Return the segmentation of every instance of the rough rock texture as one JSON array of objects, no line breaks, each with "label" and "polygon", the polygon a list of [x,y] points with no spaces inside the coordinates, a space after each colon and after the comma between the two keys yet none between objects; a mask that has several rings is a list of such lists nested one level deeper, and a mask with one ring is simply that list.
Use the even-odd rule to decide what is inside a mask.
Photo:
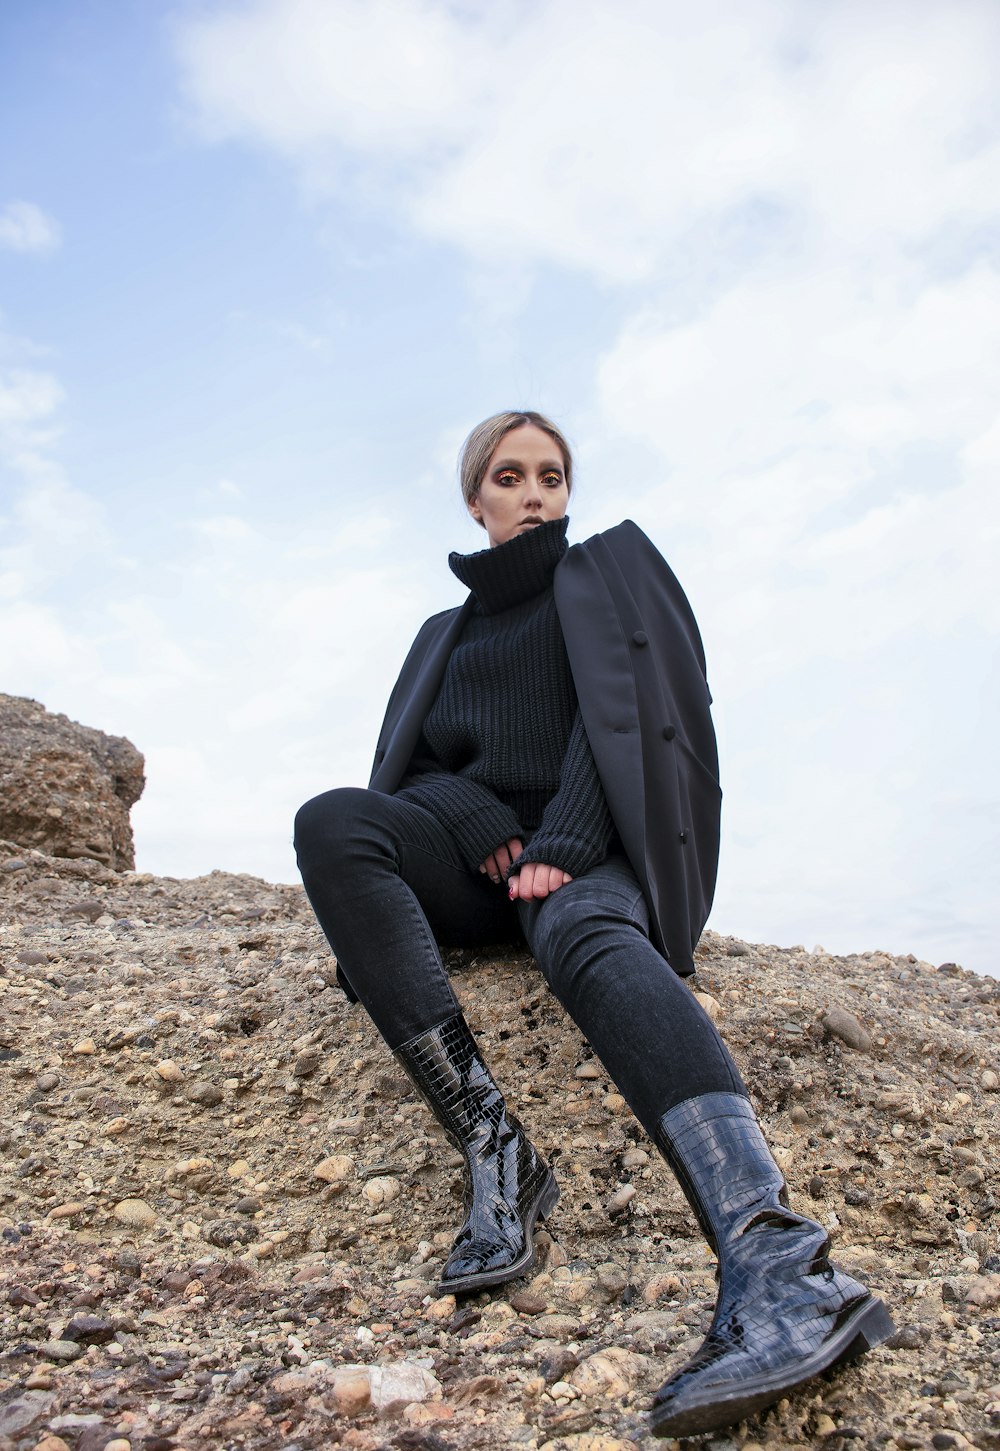
[{"label": "rough rock texture", "polygon": [[92,858],[115,870],[130,870],[135,864],[129,809],[140,798],[144,785],[144,758],[128,740],[77,724],[63,715],[53,715],[35,700],[0,694],[0,837],[65,858]]},{"label": "rough rock texture", "polygon": [[[456,987],[513,1104],[557,1167],[563,1197],[541,1237],[541,1261],[530,1279],[458,1302],[434,1289],[461,1207],[455,1158],[365,1017],[333,987],[333,965],[299,890],[217,872],[193,882],[114,874],[92,861],[66,861],[0,844],[0,1447],[8,1451],[163,1451],[177,1447],[293,1451],[526,1447],[557,1451],[653,1451],[643,1418],[652,1391],[701,1337],[713,1305],[713,1262],[671,1177],[526,956],[452,955]],[[876,952],[846,958],[748,945],[706,933],[696,977],[743,1069],[796,1203],[828,1224],[840,1263],[885,1295],[900,1328],[894,1340],[835,1378],[815,1381],[764,1416],[708,1441],[715,1448],[1000,1448],[1000,1262],[997,1153],[1000,981]]]}]

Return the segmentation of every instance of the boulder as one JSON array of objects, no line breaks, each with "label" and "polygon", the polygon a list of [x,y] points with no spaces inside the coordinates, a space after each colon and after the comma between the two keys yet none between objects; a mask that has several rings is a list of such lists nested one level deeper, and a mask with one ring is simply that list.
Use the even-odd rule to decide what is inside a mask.
[{"label": "boulder", "polygon": [[54,857],[95,859],[115,871],[134,869],[134,847],[128,809],[139,799],[145,783],[143,756],[127,739],[82,726],[30,699],[0,694],[0,837]]}]

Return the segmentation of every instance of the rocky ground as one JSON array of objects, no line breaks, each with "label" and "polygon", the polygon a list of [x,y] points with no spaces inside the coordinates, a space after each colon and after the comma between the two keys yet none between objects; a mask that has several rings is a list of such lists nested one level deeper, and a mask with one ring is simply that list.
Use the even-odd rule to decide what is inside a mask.
[{"label": "rocky ground", "polygon": [[[460,1212],[457,1161],[363,1015],[334,986],[332,963],[299,890],[218,872],[191,882],[116,873],[91,860],[61,860],[0,843],[0,1447],[18,1451],[165,1451],[169,1448],[424,1448],[610,1451],[668,1445],[646,1436],[643,1410],[666,1372],[697,1345],[713,1307],[713,1263],[672,1180],[584,1043],[522,955],[453,959],[457,988],[498,1075],[538,1144],[556,1160],[562,1191],[531,1279],[457,1303],[434,1286]],[[797,1204],[829,1225],[840,1263],[879,1289],[898,1321],[896,1338],[838,1377],[813,1384],[763,1417],[707,1443],[721,1450],[805,1447],[1000,1448],[1000,1175],[997,1164],[1000,981],[877,952],[848,957],[748,945],[706,933],[695,980],[735,1051]]]}]

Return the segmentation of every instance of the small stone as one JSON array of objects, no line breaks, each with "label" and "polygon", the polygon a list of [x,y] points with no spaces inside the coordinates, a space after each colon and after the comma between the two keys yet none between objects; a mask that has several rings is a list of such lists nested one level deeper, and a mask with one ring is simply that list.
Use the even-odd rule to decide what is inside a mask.
[{"label": "small stone", "polygon": [[363,1196],[371,1205],[379,1208],[392,1202],[398,1197],[402,1190],[402,1185],[398,1179],[387,1176],[380,1176],[368,1180],[363,1187],[362,1192]]},{"label": "small stone", "polygon": [[114,1206],[113,1213],[118,1220],[130,1227],[140,1229],[148,1229],[153,1227],[157,1221],[156,1213],[146,1201],[136,1198],[128,1198],[119,1202]]},{"label": "small stone", "polygon": [[62,1437],[52,1434],[47,1434],[39,1441],[33,1449],[33,1451],[71,1451],[69,1444]]},{"label": "small stone", "polygon": [[870,1053],[872,1048],[871,1036],[854,1015],[842,1007],[835,1005],[822,1014],[821,1022],[827,1034],[839,1040],[849,1047],[859,1052]]},{"label": "small stone", "polygon": [[74,1341],[59,1339],[54,1339],[43,1343],[40,1347],[40,1352],[45,1359],[67,1362],[77,1359],[84,1352],[84,1348]]},{"label": "small stone", "polygon": [[105,1443],[103,1451],[131,1451],[131,1442],[128,1438],[122,1437],[115,1437]]},{"label": "small stone", "polygon": [[970,1283],[965,1295],[966,1302],[981,1308],[991,1307],[1000,1304],[1000,1273],[992,1273],[986,1275],[978,1276]]},{"label": "small stone", "polygon": [[314,1176],[328,1183],[334,1183],[341,1182],[353,1176],[355,1165],[354,1159],[349,1156],[337,1155],[323,1159],[313,1170]]},{"label": "small stone", "polygon": [[742,957],[750,955],[750,948],[746,943],[735,941],[727,944],[726,951],[728,956],[733,957]]},{"label": "small stone", "polygon": [[334,1375],[332,1393],[337,1412],[345,1416],[352,1417],[362,1414],[371,1404],[371,1391],[368,1368],[364,1366],[347,1366],[338,1368]]},{"label": "small stone", "polygon": [[575,1073],[576,1078],[583,1080],[599,1080],[602,1076],[602,1072],[598,1064],[591,1060],[581,1064],[576,1068]]},{"label": "small stone", "polygon": [[237,1159],[230,1164],[227,1168],[227,1173],[229,1177],[237,1180],[245,1177],[250,1173],[251,1169],[249,1162],[245,1159]]},{"label": "small stone", "polygon": [[99,1345],[109,1343],[114,1337],[115,1331],[113,1323],[106,1318],[94,1315],[80,1314],[73,1317],[63,1331],[61,1339],[76,1342],[82,1345]]},{"label": "small stone", "polygon": [[694,990],[692,995],[712,1021],[717,1021],[721,1013],[721,1006],[718,1000],[710,994]]},{"label": "small stone", "polygon": [[451,1319],[455,1312],[456,1306],[456,1297],[452,1294],[447,1294],[432,1302],[424,1311],[424,1318],[432,1321],[444,1323]]},{"label": "small stone", "polygon": [[642,1374],[646,1365],[644,1357],[620,1347],[610,1347],[585,1358],[569,1376],[569,1382],[582,1396],[619,1398],[625,1395]]},{"label": "small stone", "polygon": [[837,1429],[836,1423],[828,1414],[820,1413],[816,1417],[812,1432],[815,1437],[828,1437],[836,1433]]},{"label": "small stone", "polygon": [[635,1187],[631,1184],[626,1184],[619,1187],[610,1197],[607,1203],[607,1213],[613,1217],[623,1212],[635,1196],[636,1192]]},{"label": "small stone", "polygon": [[624,1154],[622,1160],[623,1167],[629,1171],[634,1171],[649,1164],[649,1154],[644,1150],[635,1146],[627,1150]]},{"label": "small stone", "polygon": [[85,1205],[79,1202],[74,1201],[58,1205],[50,1211],[46,1217],[50,1221],[54,1221],[71,1218],[80,1213],[85,1209]]},{"label": "small stone", "polygon": [[48,1415],[54,1400],[54,1394],[37,1391],[30,1391],[0,1405],[0,1436],[15,1436],[28,1430]]},{"label": "small stone", "polygon": [[295,1077],[307,1077],[312,1075],[319,1066],[321,1059],[321,1054],[313,1050],[308,1050],[299,1054],[294,1063],[292,1072]]},{"label": "small stone", "polygon": [[74,1045],[72,1052],[77,1055],[88,1056],[96,1054],[96,1044],[92,1038],[85,1038]]},{"label": "small stone", "polygon": [[182,1071],[173,1059],[164,1059],[155,1064],[155,1072],[162,1081],[176,1085],[183,1082],[184,1076]]},{"label": "small stone", "polygon": [[36,1087],[39,1092],[46,1094],[53,1091],[59,1086],[60,1080],[59,1074],[52,1071],[41,1073],[36,1079]]},{"label": "small stone", "polygon": [[809,1119],[809,1114],[805,1107],[799,1104],[795,1104],[790,1111],[790,1118],[793,1123],[800,1125],[807,1123]]},{"label": "small stone", "polygon": [[223,1091],[216,1085],[206,1080],[198,1080],[191,1084],[187,1091],[187,1097],[190,1101],[203,1107],[214,1107],[223,1101]]},{"label": "small stone", "polygon": [[409,1362],[392,1363],[367,1366],[372,1406],[381,1414],[389,1414],[407,1404],[439,1398],[442,1393],[441,1384],[432,1372]]},{"label": "small stone", "polygon": [[648,1304],[655,1304],[662,1300],[668,1300],[676,1298],[683,1294],[684,1290],[683,1282],[673,1273],[661,1273],[652,1277],[642,1291],[642,1299]]},{"label": "small stone", "polygon": [[40,1303],[40,1297],[27,1287],[15,1284],[9,1289],[7,1297],[9,1303],[15,1307],[27,1307],[34,1306]]},{"label": "small stone", "polygon": [[985,1069],[981,1076],[981,1085],[984,1090],[990,1092],[996,1092],[1000,1087],[1000,1077],[993,1069]]},{"label": "small stone", "polygon": [[533,1316],[544,1313],[548,1306],[548,1303],[543,1296],[533,1293],[528,1290],[516,1290],[509,1298],[508,1304],[519,1314]]}]

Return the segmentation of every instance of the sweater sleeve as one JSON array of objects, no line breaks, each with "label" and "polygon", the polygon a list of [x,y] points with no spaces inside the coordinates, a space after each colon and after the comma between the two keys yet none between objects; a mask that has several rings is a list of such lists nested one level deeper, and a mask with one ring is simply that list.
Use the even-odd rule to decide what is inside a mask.
[{"label": "sweater sleeve", "polygon": [[424,746],[428,754],[415,757],[411,764],[411,769],[394,796],[425,808],[450,832],[469,870],[475,870],[499,846],[516,837],[523,838],[524,833],[514,813],[486,786],[443,769]]},{"label": "sweater sleeve", "polygon": [[578,876],[605,859],[613,832],[613,822],[579,708],[575,717],[561,771],[559,788],[546,807],[540,825],[527,847],[514,864],[513,871],[530,862],[540,862],[560,868],[572,876]]}]

